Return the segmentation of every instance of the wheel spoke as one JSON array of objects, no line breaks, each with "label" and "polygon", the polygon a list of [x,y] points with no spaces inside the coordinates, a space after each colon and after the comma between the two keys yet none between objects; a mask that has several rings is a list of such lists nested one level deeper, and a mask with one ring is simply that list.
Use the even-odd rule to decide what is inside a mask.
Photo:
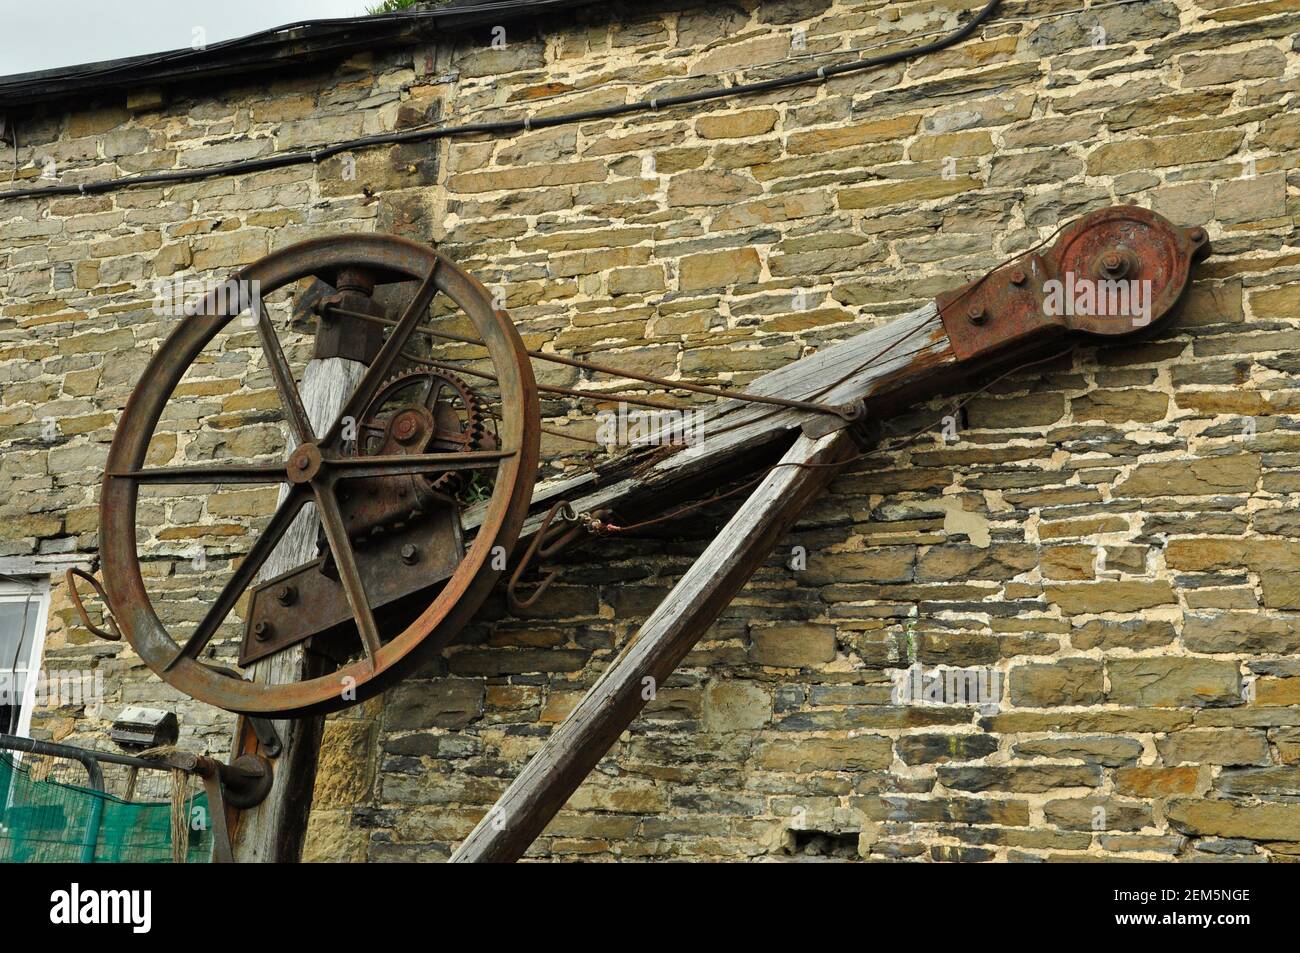
[{"label": "wheel spoke", "polygon": [[381,644],[376,622],[368,601],[341,510],[333,493],[328,487],[316,487],[317,510],[339,573],[339,577],[352,610],[367,658],[373,666]]},{"label": "wheel spoke", "polygon": [[284,464],[251,465],[247,464],[215,464],[151,468],[129,471],[111,472],[109,476],[136,480],[142,483],[175,484],[200,483],[273,483],[288,482]]},{"label": "wheel spoke", "polygon": [[259,333],[267,360],[288,419],[289,426],[298,443],[315,442],[315,434],[301,399],[300,393],[271,321],[265,310],[261,308],[260,302],[254,301],[251,306],[256,314]]},{"label": "wheel spoke", "polygon": [[324,447],[333,447],[343,427],[343,421],[348,418],[359,420],[396,364],[405,345],[425,317],[437,291],[435,280],[437,269],[437,258],[400,319],[393,328],[372,364],[368,368],[326,435],[319,443]]},{"label": "wheel spoke", "polygon": [[425,392],[421,401],[422,405],[436,416],[437,407],[444,389],[444,382],[442,378],[435,378],[430,376],[426,385]]},{"label": "wheel spoke", "polygon": [[468,451],[444,453],[383,455],[342,458],[330,462],[335,479],[353,479],[365,477],[388,477],[419,474],[437,470],[489,469],[495,467],[504,459],[514,456],[514,451]]},{"label": "wheel spoke", "polygon": [[191,636],[166,666],[168,671],[183,658],[194,659],[208,644],[235,604],[250,584],[308,499],[308,492],[295,485],[278,507],[266,528],[222,589]]}]

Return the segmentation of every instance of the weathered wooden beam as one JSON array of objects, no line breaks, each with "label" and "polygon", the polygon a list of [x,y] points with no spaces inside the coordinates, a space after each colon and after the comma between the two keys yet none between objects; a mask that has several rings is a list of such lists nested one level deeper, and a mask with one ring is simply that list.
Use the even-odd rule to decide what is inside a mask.
[{"label": "weathered wooden beam", "polygon": [[[273,781],[268,797],[257,807],[240,812],[234,825],[233,850],[235,862],[298,862],[303,850],[324,726],[323,716],[273,721],[281,742],[281,752],[272,759]],[[304,408],[314,431],[320,435],[328,430],[366,370],[366,365],[337,356],[310,360],[304,372],[300,391]],[[310,503],[297,517],[258,574],[259,583],[316,559],[319,521]],[[254,679],[273,684],[290,684],[325,674],[320,656],[309,653],[305,642],[289,647],[253,665]],[[232,748],[233,756],[257,750],[257,740],[246,718],[238,718]],[[290,451],[297,442],[290,437]],[[281,489],[282,500],[287,487]]]},{"label": "weathered wooden beam", "polygon": [[450,859],[455,862],[508,862],[517,859],[528,847],[714,621],[805,508],[839,469],[835,464],[852,455],[855,445],[848,431],[841,430],[816,439],[801,435],[617,657]]}]

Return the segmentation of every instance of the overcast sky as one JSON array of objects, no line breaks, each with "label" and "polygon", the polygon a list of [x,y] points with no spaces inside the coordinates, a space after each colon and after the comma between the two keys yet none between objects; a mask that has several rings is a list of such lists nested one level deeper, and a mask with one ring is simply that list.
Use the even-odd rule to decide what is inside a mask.
[{"label": "overcast sky", "polygon": [[363,15],[367,5],[378,5],[378,0],[0,0],[0,76],[193,46],[196,27],[204,29],[208,43],[245,35],[300,20],[325,19]]}]

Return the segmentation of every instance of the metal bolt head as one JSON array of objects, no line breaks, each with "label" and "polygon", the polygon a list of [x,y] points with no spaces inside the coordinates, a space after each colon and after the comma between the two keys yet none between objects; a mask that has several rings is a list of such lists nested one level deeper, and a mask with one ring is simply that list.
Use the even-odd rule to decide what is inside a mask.
[{"label": "metal bolt head", "polygon": [[408,565],[413,565],[419,560],[419,552],[416,546],[408,543],[401,548],[400,557],[403,562]]},{"label": "metal bolt head", "polygon": [[1012,285],[1020,286],[1024,284],[1027,279],[1026,273],[1021,269],[1017,269],[1012,272],[1010,278]]},{"label": "metal bolt head", "polygon": [[1116,272],[1122,267],[1122,258],[1118,253],[1113,251],[1105,254],[1102,259],[1102,265],[1105,270],[1112,273]]},{"label": "metal bolt head", "polygon": [[971,324],[978,325],[984,324],[987,319],[987,313],[984,307],[977,303],[970,306],[967,313],[967,317]]},{"label": "metal bolt head", "polygon": [[402,414],[393,422],[393,436],[403,443],[408,442],[418,435],[419,429],[418,419],[413,414]]},{"label": "metal bolt head", "polygon": [[287,473],[291,482],[302,483],[308,482],[315,477],[323,463],[322,456],[319,450],[314,444],[306,443],[296,448],[287,461]]},{"label": "metal bolt head", "polygon": [[296,588],[290,585],[280,585],[275,592],[275,600],[282,606],[288,606],[293,604],[296,600],[297,595]]},{"label": "metal bolt head", "polygon": [[264,619],[255,623],[253,627],[253,636],[259,641],[266,641],[273,633],[273,626]]},{"label": "metal bolt head", "polygon": [[864,404],[862,400],[857,400],[852,402],[841,404],[837,407],[843,420],[850,421],[856,420],[863,416],[865,409]]}]

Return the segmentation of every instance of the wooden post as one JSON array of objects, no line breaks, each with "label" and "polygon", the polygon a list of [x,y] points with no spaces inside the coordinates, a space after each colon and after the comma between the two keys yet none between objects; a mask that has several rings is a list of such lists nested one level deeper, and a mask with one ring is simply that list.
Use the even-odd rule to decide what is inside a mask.
[{"label": "wooden post", "polygon": [[855,444],[845,429],[814,439],[801,435],[780,462],[759,485],[614,661],[552,735],[450,859],[454,862],[512,862],[521,856],[705,632],[808,504],[828,483],[839,468],[825,465],[841,462],[851,455]]},{"label": "wooden post", "polygon": [[[256,807],[239,813],[233,837],[233,853],[235,862],[298,862],[301,857],[309,815],[324,724],[323,716],[273,721],[283,749],[273,760],[273,784],[267,798]],[[303,405],[315,433],[327,432],[365,372],[366,364],[338,357],[311,360],[305,370],[300,388]],[[316,559],[318,521],[313,504],[308,504],[295,520],[258,575],[259,582]],[[324,674],[318,657],[306,652],[306,643],[299,643],[253,665],[255,680],[276,684],[301,681]],[[246,718],[238,718],[232,748],[233,755],[249,750],[255,739]],[[291,434],[289,452],[297,444]],[[281,486],[281,499],[290,488]]]}]

